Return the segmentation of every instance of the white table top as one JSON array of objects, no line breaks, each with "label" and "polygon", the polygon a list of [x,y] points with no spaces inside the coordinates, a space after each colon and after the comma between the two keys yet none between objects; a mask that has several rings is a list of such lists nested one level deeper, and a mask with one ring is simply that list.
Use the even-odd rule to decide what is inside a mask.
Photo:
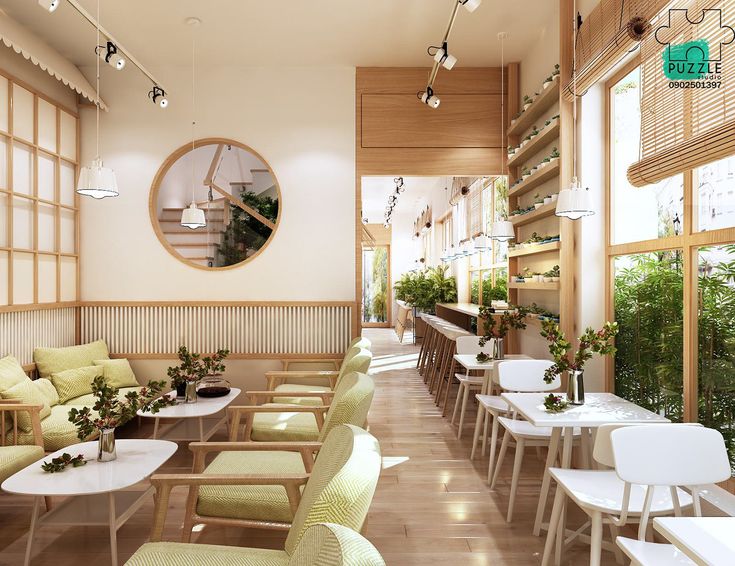
[{"label": "white table top", "polygon": [[735,517],[668,517],[654,519],[654,528],[698,565],[707,566],[730,566],[735,564]]},{"label": "white table top", "polygon": [[504,360],[490,360],[487,362],[478,362],[476,358],[476,354],[455,354],[454,359],[467,370],[492,370],[498,362],[514,360],[533,359],[525,354],[506,354]]},{"label": "white table top", "polygon": [[[85,495],[110,492],[120,490],[138,483],[152,474],[177,451],[177,443],[161,440],[131,439],[116,440],[117,459],[109,462],[97,462],[98,442],[94,441],[77,444],[61,449],[26,467],[3,482],[2,489],[10,493],[39,496],[72,495]],[[76,468],[68,468],[61,472],[53,473],[44,472],[41,468],[41,463],[60,456],[65,452],[74,457],[81,453],[88,461],[87,465]]]},{"label": "white table top", "polygon": [[663,417],[636,405],[611,393],[585,393],[585,405],[573,406],[560,413],[549,413],[544,409],[543,400],[549,393],[501,393],[508,404],[527,420],[536,426],[547,427],[576,427],[595,428],[603,424],[626,423],[666,423],[671,421]]},{"label": "white table top", "polygon": [[[240,394],[241,390],[237,388],[231,388],[230,393],[225,396],[212,398],[204,397],[198,397],[196,403],[184,403],[183,401],[174,405],[162,408],[156,413],[138,411],[137,414],[144,417],[173,418],[193,418],[206,416],[214,414],[225,408],[233,402]],[[175,397],[177,392],[173,391],[166,394],[166,395]]]}]

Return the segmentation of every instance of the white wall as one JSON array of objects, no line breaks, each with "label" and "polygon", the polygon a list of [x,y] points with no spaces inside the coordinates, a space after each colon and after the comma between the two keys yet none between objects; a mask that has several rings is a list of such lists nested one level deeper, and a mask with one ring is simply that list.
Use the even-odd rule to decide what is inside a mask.
[{"label": "white wall", "polygon": [[[120,194],[119,198],[82,202],[82,300],[354,300],[354,169],[355,143],[354,68],[235,68],[211,67],[198,70],[197,89],[197,137],[227,137],[249,145],[267,160],[279,181],[282,194],[280,226],[267,249],[251,262],[234,269],[215,273],[189,267],[170,255],[157,239],[149,217],[149,192],[154,175],[170,153],[191,139],[191,101],[190,68],[154,69],[169,90],[170,107],[162,111],[145,97],[148,87],[132,69],[103,75],[102,95],[111,109],[101,119],[101,155],[105,163],[116,171]],[[83,163],[94,157],[94,111],[82,111]]]}]

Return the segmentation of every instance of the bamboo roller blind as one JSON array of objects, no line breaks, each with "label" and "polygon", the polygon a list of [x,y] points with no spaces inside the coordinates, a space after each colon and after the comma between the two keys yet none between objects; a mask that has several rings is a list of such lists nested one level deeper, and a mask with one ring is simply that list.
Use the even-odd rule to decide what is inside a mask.
[{"label": "bamboo roller blind", "polygon": [[479,178],[472,186],[469,194],[467,207],[469,234],[471,237],[475,237],[484,231],[482,224],[482,183]]},{"label": "bamboo roller blind", "polygon": [[[658,15],[672,0],[602,0],[584,20],[577,39],[577,84],[576,93],[581,95],[613,69],[628,53],[638,45],[638,41],[631,34],[628,24],[637,17],[652,22],[651,34],[655,29]],[[571,77],[566,77],[561,96],[570,102],[574,96]]]},{"label": "bamboo roller blind", "polygon": [[[693,24],[680,14],[671,15],[670,29],[659,31],[658,37],[674,45],[700,39],[707,39],[710,51],[709,60],[721,60],[721,82],[719,88],[670,88],[670,80],[664,75],[662,53],[666,48],[652,35],[644,41],[642,48],[641,83],[641,158],[628,169],[628,179],[632,185],[639,187],[662,180],[685,170],[694,168],[735,154],[735,51],[732,30],[726,26],[735,24],[735,0],[678,0],[672,3],[672,8],[687,10],[688,18],[699,23]],[[709,10],[721,10],[721,21],[719,12],[702,13]]]}]

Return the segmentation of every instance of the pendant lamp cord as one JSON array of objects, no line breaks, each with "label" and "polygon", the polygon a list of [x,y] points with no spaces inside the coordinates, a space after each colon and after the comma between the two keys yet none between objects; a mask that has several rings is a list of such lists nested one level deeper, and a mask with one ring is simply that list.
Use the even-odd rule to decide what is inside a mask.
[{"label": "pendant lamp cord", "polygon": [[[504,43],[506,36],[504,31],[500,37],[501,45],[501,139],[504,146],[507,145],[507,140],[505,134],[506,117],[505,112],[505,102],[507,95],[505,91],[505,73],[506,71],[504,61]],[[505,159],[503,163],[503,171],[505,174],[505,183],[508,184],[508,177],[507,162],[508,158],[507,149],[502,149],[505,155]]]},{"label": "pendant lamp cord", "polygon": [[577,2],[573,0],[573,31],[573,58],[572,81],[572,86],[574,95],[573,102],[573,143],[572,147],[573,155],[573,177],[576,181],[577,173],[577,152],[576,150],[577,124],[577,47],[578,29]]},{"label": "pendant lamp cord", "polygon": [[195,148],[195,127],[196,123],[195,118],[196,101],[195,92],[195,30],[192,26],[192,130],[191,128],[192,136],[192,142],[191,146],[192,150],[192,202],[195,202],[195,158],[194,154]]},{"label": "pendant lamp cord", "polygon": [[[99,160],[100,155],[99,148],[99,132],[100,110],[100,57],[96,56],[96,160]],[[97,46],[95,49],[95,54],[96,54],[100,44],[100,0],[97,0],[97,14],[96,37],[96,42]]]}]

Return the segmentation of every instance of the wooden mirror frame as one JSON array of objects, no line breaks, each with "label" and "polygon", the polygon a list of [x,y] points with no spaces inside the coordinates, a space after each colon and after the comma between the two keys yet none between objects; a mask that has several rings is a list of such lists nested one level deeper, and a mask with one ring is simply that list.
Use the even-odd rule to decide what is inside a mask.
[{"label": "wooden mirror frame", "polygon": [[[149,212],[151,223],[160,242],[173,257],[185,264],[206,271],[222,271],[237,268],[253,260],[265,250],[272,241],[279,227],[282,215],[282,195],[279,182],[270,164],[256,151],[244,144],[228,138],[205,138],[196,140],[192,146],[192,142],[183,145],[170,154],[164,161],[155,175],[151,188],[149,198]],[[230,145],[251,153],[263,163],[273,178],[278,197],[278,214],[271,234],[261,247],[251,256],[240,262],[231,265],[216,267],[212,267],[200,265],[179,254],[167,240],[160,225],[157,213],[157,200],[161,183],[172,166],[180,159],[193,149],[209,145],[220,145],[218,144]]]}]

